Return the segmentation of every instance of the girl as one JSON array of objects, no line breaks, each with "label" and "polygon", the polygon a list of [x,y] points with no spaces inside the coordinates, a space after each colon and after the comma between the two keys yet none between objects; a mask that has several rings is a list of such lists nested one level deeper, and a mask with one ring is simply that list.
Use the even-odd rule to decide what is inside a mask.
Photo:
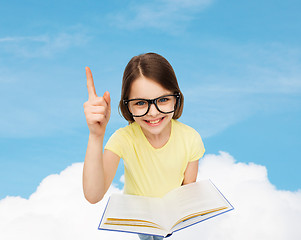
[{"label": "girl", "polygon": [[[168,192],[183,185],[196,181],[198,169],[198,161],[203,155],[205,150],[200,135],[192,128],[176,120],[182,115],[184,98],[179,88],[176,76],[169,62],[163,57],[154,53],[146,53],[132,58],[126,67],[123,76],[121,98],[119,107],[124,118],[128,121],[129,125],[116,131],[110,138],[103,151],[103,142],[106,126],[110,117],[110,93],[106,91],[102,97],[97,97],[90,68],[86,67],[87,84],[89,99],[84,105],[86,119],[90,132],[83,172],[83,187],[85,198],[91,203],[96,203],[102,199],[111,184],[116,172],[121,157],[124,161],[125,175],[124,193],[154,197],[162,197]],[[163,239],[156,236],[139,235],[140,239]]]}]

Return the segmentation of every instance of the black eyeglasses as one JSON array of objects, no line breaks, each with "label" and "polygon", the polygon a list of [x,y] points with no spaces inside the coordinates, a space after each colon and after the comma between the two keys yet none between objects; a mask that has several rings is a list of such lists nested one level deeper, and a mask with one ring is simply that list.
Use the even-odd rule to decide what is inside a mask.
[{"label": "black eyeglasses", "polygon": [[123,103],[127,106],[128,110],[134,118],[135,117],[141,117],[146,115],[149,111],[151,104],[154,104],[157,110],[162,113],[166,114],[174,112],[179,104],[180,97],[180,93],[175,93],[177,94],[173,94],[161,96],[157,98],[151,99],[144,99],[140,98],[136,99],[123,100]]}]

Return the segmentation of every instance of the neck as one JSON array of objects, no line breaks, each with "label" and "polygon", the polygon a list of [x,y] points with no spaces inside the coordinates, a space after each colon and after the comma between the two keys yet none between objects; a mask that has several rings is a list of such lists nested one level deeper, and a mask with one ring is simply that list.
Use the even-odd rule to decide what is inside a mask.
[{"label": "neck", "polygon": [[171,127],[172,123],[170,122],[163,130],[163,131],[158,134],[152,134],[146,131],[142,128],[141,128],[145,136],[151,145],[155,148],[160,148],[164,146],[168,141],[170,137],[171,133]]}]

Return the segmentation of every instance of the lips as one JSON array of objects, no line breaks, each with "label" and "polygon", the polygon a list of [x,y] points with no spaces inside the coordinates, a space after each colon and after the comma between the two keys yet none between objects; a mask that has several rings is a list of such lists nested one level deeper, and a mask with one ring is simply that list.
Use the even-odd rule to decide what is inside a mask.
[{"label": "lips", "polygon": [[151,120],[144,120],[148,125],[155,126],[159,125],[163,120],[165,117],[162,117],[162,118]]}]

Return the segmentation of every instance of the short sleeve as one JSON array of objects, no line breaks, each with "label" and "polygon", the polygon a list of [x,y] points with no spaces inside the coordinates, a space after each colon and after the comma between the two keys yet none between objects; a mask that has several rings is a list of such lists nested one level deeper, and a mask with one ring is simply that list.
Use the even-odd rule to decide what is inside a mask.
[{"label": "short sleeve", "polygon": [[204,145],[201,137],[198,132],[194,130],[193,133],[193,135],[191,139],[191,152],[189,162],[195,161],[198,160],[204,155],[205,151]]},{"label": "short sleeve", "polygon": [[121,158],[122,158],[123,154],[123,149],[124,143],[123,145],[124,140],[123,136],[119,128],[112,136],[111,134],[111,136],[106,144],[104,149],[109,150],[116,154]]}]

